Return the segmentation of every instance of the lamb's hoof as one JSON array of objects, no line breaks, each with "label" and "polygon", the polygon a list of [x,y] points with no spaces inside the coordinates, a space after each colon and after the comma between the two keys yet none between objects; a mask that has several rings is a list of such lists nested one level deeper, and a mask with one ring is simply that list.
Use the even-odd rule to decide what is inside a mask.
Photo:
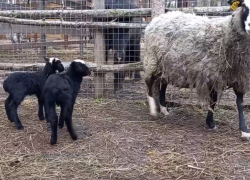
[{"label": "lamb's hoof", "polygon": [[241,131],[241,138],[244,140],[250,141],[250,133],[245,132]]},{"label": "lamb's hoof", "polygon": [[57,138],[51,138],[51,142],[50,143],[51,145],[55,145],[57,142]]},{"label": "lamb's hoof", "polygon": [[39,121],[40,119],[41,121],[46,119],[44,118],[46,117],[39,117]]},{"label": "lamb's hoof", "polygon": [[72,140],[74,140],[74,141],[78,139],[77,135],[76,134],[72,134],[74,135],[71,135]]},{"label": "lamb's hoof", "polygon": [[62,129],[64,126],[65,125],[58,125],[59,129]]},{"label": "lamb's hoof", "polygon": [[17,127],[18,130],[23,130],[24,128],[24,126],[22,125],[20,125],[18,126]]}]

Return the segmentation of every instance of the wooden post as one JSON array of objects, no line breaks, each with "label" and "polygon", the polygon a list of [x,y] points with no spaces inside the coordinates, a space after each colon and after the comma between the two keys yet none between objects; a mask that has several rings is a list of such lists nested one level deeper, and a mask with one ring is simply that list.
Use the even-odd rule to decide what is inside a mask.
[{"label": "wooden post", "polygon": [[[44,57],[48,56],[47,55],[47,50],[46,46],[41,46],[40,51],[40,56],[42,57],[40,57],[42,61],[44,61]],[[45,10],[46,4],[45,0],[42,0],[40,3],[40,8],[41,10]],[[46,42],[46,34],[41,34],[41,38],[40,41],[42,42]]]},{"label": "wooden post", "polygon": [[152,18],[153,18],[160,15],[161,14],[165,13],[165,0],[151,0],[152,12]]},{"label": "wooden post", "polygon": [[82,36],[79,36],[80,40],[80,57],[83,58],[83,54],[84,48],[83,40],[84,36],[80,35]]},{"label": "wooden post", "polygon": [[68,47],[68,35],[64,35],[65,48],[66,50]]},{"label": "wooden post", "polygon": [[[104,35],[102,29],[98,28],[100,29],[95,29],[95,46],[94,51],[95,63],[98,64],[104,64],[106,56],[105,49],[106,51]],[[99,72],[95,73],[94,74],[94,83],[95,93],[94,97],[96,98],[99,98],[104,96],[105,88],[105,73]],[[105,0],[93,0],[94,9],[105,9]]]}]

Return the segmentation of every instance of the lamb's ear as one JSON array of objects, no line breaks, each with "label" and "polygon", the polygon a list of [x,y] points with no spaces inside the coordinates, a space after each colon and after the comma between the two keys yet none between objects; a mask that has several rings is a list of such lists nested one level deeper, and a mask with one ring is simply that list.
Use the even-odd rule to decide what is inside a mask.
[{"label": "lamb's ear", "polygon": [[45,57],[44,58],[45,62],[48,63],[50,59],[51,58]]}]

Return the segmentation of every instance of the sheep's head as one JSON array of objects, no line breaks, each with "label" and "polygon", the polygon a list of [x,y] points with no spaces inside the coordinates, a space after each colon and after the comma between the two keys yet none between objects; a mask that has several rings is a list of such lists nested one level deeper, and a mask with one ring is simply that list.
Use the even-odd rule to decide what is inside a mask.
[{"label": "sheep's head", "polygon": [[71,68],[74,74],[78,74],[77,75],[82,77],[91,75],[91,71],[90,70],[86,65],[86,64],[83,60],[77,59],[73,61],[70,66],[71,66]]},{"label": "sheep's head", "polygon": [[65,71],[64,70],[64,67],[60,60],[58,58],[52,57],[53,58],[44,57],[44,59],[46,63],[44,70],[46,71],[46,74],[50,75],[56,73],[56,71],[61,72]]}]

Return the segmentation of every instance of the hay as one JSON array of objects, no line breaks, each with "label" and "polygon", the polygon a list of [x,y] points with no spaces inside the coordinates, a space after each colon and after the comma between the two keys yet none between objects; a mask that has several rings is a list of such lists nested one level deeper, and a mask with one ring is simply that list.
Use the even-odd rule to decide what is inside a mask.
[{"label": "hay", "polygon": [[[24,131],[19,131],[7,120],[3,106],[3,100],[0,101],[0,131],[1,135],[0,144],[0,170],[0,179],[124,179],[221,179],[237,179],[250,176],[249,156],[250,151],[248,142],[240,141],[236,135],[238,131],[237,124],[237,110],[225,110],[219,109],[215,111],[216,115],[223,123],[216,119],[219,129],[219,133],[213,133],[204,129],[204,120],[206,112],[191,106],[172,108],[171,116],[161,118],[153,121],[148,114],[148,106],[142,101],[117,101],[113,99],[87,100],[80,93],[74,110],[73,122],[80,140],[72,141],[65,127],[59,131],[58,145],[54,146],[49,145],[50,134],[44,121],[39,121],[37,115],[37,99],[29,97],[24,101],[19,110],[21,121],[25,127]],[[85,136],[91,132],[92,136]]]}]

